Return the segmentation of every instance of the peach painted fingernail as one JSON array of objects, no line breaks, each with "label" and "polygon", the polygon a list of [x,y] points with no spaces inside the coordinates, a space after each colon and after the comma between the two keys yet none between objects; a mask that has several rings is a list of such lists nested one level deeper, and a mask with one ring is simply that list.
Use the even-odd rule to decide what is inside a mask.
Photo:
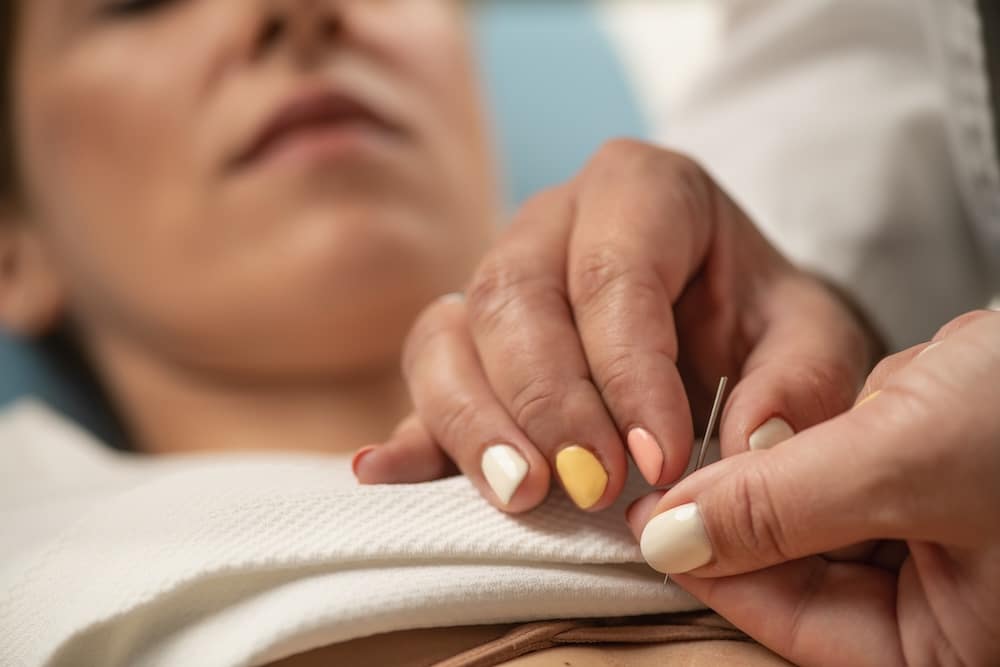
[{"label": "peach painted fingernail", "polygon": [[360,449],[353,457],[351,465],[353,474],[357,479],[359,467],[363,459],[374,452],[378,448],[374,444]]},{"label": "peach painted fingernail", "polygon": [[556,466],[558,474],[566,491],[575,504],[582,509],[588,509],[592,507],[598,502],[605,492],[609,478],[606,471],[593,453],[579,445],[571,445],[559,453],[556,458]]},{"label": "peach painted fingernail", "polygon": [[774,417],[763,424],[754,431],[749,438],[749,449],[753,451],[757,451],[770,449],[794,436],[795,432],[785,420],[779,417]]},{"label": "peach painted fingernail", "polygon": [[627,439],[628,447],[637,466],[643,476],[649,484],[654,486],[658,483],[662,473],[664,458],[662,450],[654,437],[649,432],[642,428],[636,427],[629,432]]},{"label": "peach painted fingernail", "polygon": [[518,451],[510,445],[493,445],[485,451],[481,460],[481,469],[485,479],[497,497],[504,506],[508,505],[528,473],[529,465]]}]

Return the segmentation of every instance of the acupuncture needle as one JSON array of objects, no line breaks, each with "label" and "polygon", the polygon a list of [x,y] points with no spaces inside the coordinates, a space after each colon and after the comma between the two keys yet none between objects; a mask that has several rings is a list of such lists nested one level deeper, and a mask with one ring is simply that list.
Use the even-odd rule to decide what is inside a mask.
[{"label": "acupuncture needle", "polygon": [[723,376],[720,381],[714,403],[711,412],[705,435],[702,442],[694,473],[703,467],[706,456],[709,443],[713,434],[724,394],[728,381],[728,377]]},{"label": "acupuncture needle", "polygon": [[[707,453],[708,446],[714,431],[725,390],[728,382],[728,377],[723,376],[720,381],[715,398],[704,437],[701,446],[695,467],[692,473],[698,471],[703,467]],[[669,574],[665,576],[664,585],[669,582]]]}]

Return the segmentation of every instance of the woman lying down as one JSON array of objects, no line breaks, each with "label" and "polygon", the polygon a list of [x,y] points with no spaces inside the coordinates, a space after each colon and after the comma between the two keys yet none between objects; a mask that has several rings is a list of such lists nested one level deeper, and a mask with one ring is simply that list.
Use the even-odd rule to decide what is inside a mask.
[{"label": "woman lying down", "polygon": [[[187,2],[12,0],[5,2],[6,136],[0,247],[0,316],[7,331],[32,336],[68,325],[112,394],[130,435],[131,456],[116,454],[38,404],[25,403],[8,411],[0,422],[2,533],[0,544],[0,663],[7,665],[258,665],[329,646],[325,664],[428,664],[500,638],[524,622],[619,618],[699,609],[700,605],[645,566],[623,520],[624,506],[588,518],[562,496],[520,521],[491,507],[464,478],[420,486],[358,487],[346,454],[385,437],[410,408],[398,361],[407,329],[426,302],[461,289],[494,236],[499,205],[461,5],[444,0],[325,2],[195,0]],[[561,641],[615,640],[615,630],[565,623],[535,628],[534,644],[492,645],[473,664],[495,664]],[[741,636],[718,622],[636,620],[643,643],[678,637],[723,639]],[[395,640],[349,642],[368,636],[423,628]]]},{"label": "woman lying down", "polygon": [[[465,289],[498,229],[495,176],[460,3],[448,0],[294,1],[3,0],[4,143],[0,232],[0,320],[7,331],[30,337],[68,329],[108,389],[129,436],[127,456],[97,442],[38,403],[21,403],[0,417],[0,663],[7,665],[96,665],[431,664],[661,664],[672,657],[690,664],[785,664],[648,567],[624,518],[627,504],[651,485],[670,484],[685,470],[695,429],[703,428],[717,380],[746,349],[718,355],[731,314],[713,298],[717,284],[668,285],[678,306],[678,335],[691,356],[674,368],[677,353],[649,355],[647,396],[609,402],[607,368],[593,336],[627,334],[663,315],[648,298],[626,313],[612,301],[574,301],[586,358],[564,332],[525,315],[539,303],[564,315],[567,295],[606,294],[599,262],[571,285],[516,279],[538,265],[565,275],[569,265],[600,257],[610,235],[627,240],[630,202],[667,209],[647,217],[670,222],[698,202],[670,188],[710,188],[684,160],[621,143],[610,146],[572,182],[531,203],[479,272],[468,295],[478,341],[493,351],[479,354],[439,324],[464,315],[461,297],[438,298]],[[819,285],[790,279],[782,302],[802,305],[804,326],[822,330],[848,388],[858,387],[875,353],[864,327]],[[731,225],[740,253],[713,250],[716,269],[748,256],[776,267],[768,275],[796,275],[719,193],[713,210]],[[433,449],[475,422],[461,406],[476,392],[495,392],[510,408],[482,414],[506,437],[465,432],[461,452]],[[402,372],[421,381],[415,405],[452,409],[452,419],[430,434],[413,410]],[[691,238],[664,238],[664,261],[684,263],[678,248],[705,246],[696,226],[681,224]],[[475,378],[485,370],[493,385],[449,393],[449,377]],[[467,476],[413,485],[359,486],[355,481],[426,482],[454,472],[453,460]],[[403,356],[404,342],[421,309],[433,301],[436,316],[418,325]],[[528,360],[557,379],[540,385],[522,373]],[[564,394],[554,410],[534,400],[545,387]],[[402,422],[389,445],[348,458],[362,444],[382,441]],[[842,411],[855,395],[843,390],[824,407]],[[563,223],[576,211],[588,212],[570,239]],[[702,557],[696,540],[687,539],[689,567]],[[604,404],[616,414],[635,414],[612,425]],[[617,197],[592,198],[617,182]],[[771,424],[761,437],[777,438],[782,425]],[[629,451],[639,471],[627,481]],[[663,401],[662,382],[679,397]]]}]

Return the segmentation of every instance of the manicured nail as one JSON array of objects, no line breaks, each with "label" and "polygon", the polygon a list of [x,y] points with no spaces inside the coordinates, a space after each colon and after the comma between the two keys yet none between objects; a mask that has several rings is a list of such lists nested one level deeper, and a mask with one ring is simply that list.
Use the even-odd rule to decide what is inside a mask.
[{"label": "manicured nail", "polygon": [[749,438],[749,447],[751,451],[765,450],[769,449],[794,436],[795,432],[785,420],[779,417],[774,417],[766,422],[755,430]]},{"label": "manicured nail", "polygon": [[526,461],[517,450],[508,445],[496,445],[487,449],[482,456],[481,469],[485,479],[499,500],[506,506],[510,501],[527,475],[529,467]]},{"label": "manicured nail", "polygon": [[577,506],[585,510],[594,506],[604,494],[608,483],[608,474],[594,454],[580,445],[573,445],[561,451],[556,458],[556,468],[563,485],[570,497]]},{"label": "manicured nail", "polygon": [[371,445],[358,450],[354,456],[351,464],[353,474],[357,479],[359,467],[363,459],[372,453],[377,449],[377,446]]},{"label": "manicured nail", "polygon": [[855,409],[876,398],[881,394],[881,390],[872,393],[867,396],[855,405]]},{"label": "manicured nail", "polygon": [[637,427],[630,431],[627,438],[628,447],[636,464],[642,475],[650,485],[657,485],[662,473],[664,458],[662,450],[652,434],[642,428]]},{"label": "manicured nail", "polygon": [[640,545],[643,557],[652,568],[664,574],[682,574],[698,568],[710,562],[712,558],[712,549],[697,504],[691,503],[670,510],[653,518],[646,526],[641,536]]}]

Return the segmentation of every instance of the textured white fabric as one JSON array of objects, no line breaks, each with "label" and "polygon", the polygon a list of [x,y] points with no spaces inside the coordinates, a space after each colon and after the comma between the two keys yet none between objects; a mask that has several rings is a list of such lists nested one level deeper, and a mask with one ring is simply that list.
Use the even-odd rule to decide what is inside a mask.
[{"label": "textured white fabric", "polygon": [[[927,339],[951,317],[987,304],[1000,285],[1000,185],[989,111],[980,32],[974,0],[703,0],[700,36],[715,40],[713,49],[705,50],[696,76],[687,76],[685,90],[658,81],[650,73],[660,69],[666,81],[676,60],[661,58],[643,69],[635,63],[642,57],[630,44],[652,30],[619,21],[610,34],[619,43],[660,142],[695,156],[712,171],[770,237],[790,257],[843,287],[857,298],[896,350]],[[662,26],[663,40],[670,43],[670,26]]]},{"label": "textured white fabric", "polygon": [[412,487],[357,487],[344,457],[291,456],[205,456],[155,460],[112,453],[38,403],[23,403],[0,415],[0,666],[37,665],[254,665],[345,640],[394,630],[565,617],[618,616],[699,608],[697,603],[644,566],[622,519],[625,500],[600,515],[583,515],[560,495],[526,518],[510,518],[488,506],[464,477]]}]

